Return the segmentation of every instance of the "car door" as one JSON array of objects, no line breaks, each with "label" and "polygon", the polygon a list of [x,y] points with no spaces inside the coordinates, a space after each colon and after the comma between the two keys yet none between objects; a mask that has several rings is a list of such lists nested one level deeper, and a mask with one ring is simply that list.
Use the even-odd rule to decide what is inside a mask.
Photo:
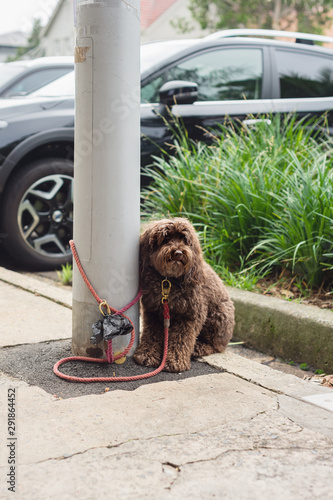
[{"label": "car door", "polygon": [[288,48],[278,47],[271,48],[272,72],[273,76],[272,83],[273,108],[274,112],[283,113],[288,113],[297,112],[299,117],[320,115],[327,112],[328,122],[331,134],[333,130],[333,54],[324,54],[314,48],[306,50],[302,50],[295,47]]},{"label": "car door", "polygon": [[142,113],[141,130],[146,139],[143,148],[147,155],[143,155],[143,163],[148,162],[149,155],[155,152],[172,138],[172,133],[166,125],[166,121],[173,122],[169,115],[159,116],[157,109],[159,98],[159,90],[164,83],[175,80],[181,80],[193,82],[198,85],[198,99],[192,104],[177,104],[172,107],[172,115],[181,119],[192,139],[209,141],[209,131],[218,124],[223,124],[227,118],[231,118],[242,121],[253,115],[272,112],[271,87],[271,70],[268,49],[264,44],[246,43],[238,43],[209,47],[194,53],[161,70],[143,83],[141,96],[142,104]]}]

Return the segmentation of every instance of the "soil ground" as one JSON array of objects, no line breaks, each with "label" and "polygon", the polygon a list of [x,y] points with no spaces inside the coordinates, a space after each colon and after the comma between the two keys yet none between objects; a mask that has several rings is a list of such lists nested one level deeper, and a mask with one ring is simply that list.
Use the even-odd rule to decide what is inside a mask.
[{"label": "soil ground", "polygon": [[293,276],[285,270],[278,274],[276,273],[260,280],[258,282],[254,291],[266,295],[271,295],[278,298],[294,301],[307,305],[312,305],[324,309],[328,309],[333,311],[333,290],[328,286],[324,286],[324,285],[310,289],[304,281],[300,283],[296,281],[296,276]]}]

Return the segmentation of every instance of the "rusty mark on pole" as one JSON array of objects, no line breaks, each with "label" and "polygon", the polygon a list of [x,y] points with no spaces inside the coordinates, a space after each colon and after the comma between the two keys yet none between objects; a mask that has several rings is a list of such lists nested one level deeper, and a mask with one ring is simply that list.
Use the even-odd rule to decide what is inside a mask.
[{"label": "rusty mark on pole", "polygon": [[76,46],[75,49],[75,63],[80,63],[85,61],[86,59],[86,55],[87,51],[92,47],[86,46],[80,47]]}]

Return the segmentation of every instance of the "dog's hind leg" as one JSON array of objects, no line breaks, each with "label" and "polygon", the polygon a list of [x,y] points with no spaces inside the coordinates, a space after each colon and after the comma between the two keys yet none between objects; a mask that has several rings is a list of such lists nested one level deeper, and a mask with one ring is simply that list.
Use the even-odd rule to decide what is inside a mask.
[{"label": "dog's hind leg", "polygon": [[224,348],[216,347],[213,346],[209,344],[197,340],[195,346],[194,345],[194,350],[192,354],[192,358],[195,359],[201,357],[207,356],[218,352],[223,352]]},{"label": "dog's hind leg", "polygon": [[196,341],[193,353],[191,358],[196,358],[209,355],[215,353],[220,353],[224,351],[229,342],[232,337],[234,326],[234,307],[231,301],[223,302],[223,308],[222,310],[209,315]]}]

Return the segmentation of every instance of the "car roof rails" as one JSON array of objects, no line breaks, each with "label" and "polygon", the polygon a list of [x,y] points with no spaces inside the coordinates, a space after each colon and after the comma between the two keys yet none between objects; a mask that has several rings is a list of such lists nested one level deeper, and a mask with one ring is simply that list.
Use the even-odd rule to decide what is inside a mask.
[{"label": "car roof rails", "polygon": [[305,33],[286,31],[279,30],[257,29],[231,29],[229,30],[224,30],[213,33],[205,37],[205,40],[217,40],[222,38],[235,37],[250,36],[261,37],[276,37],[291,38],[295,38],[297,43],[313,44],[313,42],[320,42],[333,43],[333,37],[328,37],[328,36]]}]

